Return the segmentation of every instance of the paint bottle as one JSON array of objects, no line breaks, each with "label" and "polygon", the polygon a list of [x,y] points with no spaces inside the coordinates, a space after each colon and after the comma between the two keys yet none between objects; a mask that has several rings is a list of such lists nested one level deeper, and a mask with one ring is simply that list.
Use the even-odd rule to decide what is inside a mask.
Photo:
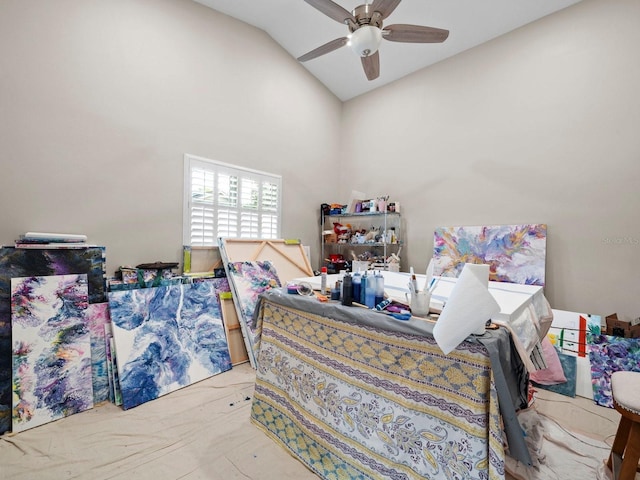
[{"label": "paint bottle", "polygon": [[366,286],[367,288],[368,278],[366,270],[361,279],[360,294],[360,296],[358,302],[363,305],[365,305],[366,301]]},{"label": "paint bottle", "polygon": [[330,295],[331,300],[340,300],[341,281],[339,280],[335,283],[335,287],[331,289],[331,297]]},{"label": "paint bottle", "polygon": [[321,270],[321,279],[320,294],[325,295],[327,291],[327,267],[322,267]]},{"label": "paint bottle", "polygon": [[375,293],[374,306],[380,304],[384,299],[384,278],[381,272],[378,272],[375,276],[376,281],[375,284]]},{"label": "paint bottle", "polygon": [[364,303],[367,307],[372,309],[375,308],[375,304],[376,288],[377,284],[375,275],[368,280],[365,290],[365,303]]},{"label": "paint bottle", "polygon": [[352,285],[352,278],[350,274],[346,273],[343,277],[342,289],[343,289],[342,301],[342,305],[351,306],[353,298],[352,296],[353,292]]},{"label": "paint bottle", "polygon": [[361,280],[361,276],[359,272],[359,271],[355,273],[354,273],[352,277],[352,294],[353,300],[357,301],[355,302],[360,302]]}]

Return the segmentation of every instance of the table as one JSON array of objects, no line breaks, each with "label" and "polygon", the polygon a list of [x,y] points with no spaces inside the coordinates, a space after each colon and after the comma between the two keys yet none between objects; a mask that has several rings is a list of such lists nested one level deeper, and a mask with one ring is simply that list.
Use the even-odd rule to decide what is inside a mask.
[{"label": "table", "polygon": [[431,335],[433,324],[416,318],[403,322],[381,313],[354,307],[345,307],[337,303],[320,303],[314,298],[286,294],[286,289],[275,289],[261,295],[255,316],[260,335],[255,390],[250,420],[322,478],[434,478],[503,479],[505,475],[501,411],[507,434],[510,454],[526,463],[531,463],[514,411],[526,405],[526,371],[513,346],[509,332],[502,328],[468,339],[448,355],[443,354]]},{"label": "table", "polygon": [[[543,287],[532,285],[524,285],[490,281],[488,285],[488,290],[500,306],[500,312],[490,320],[500,324],[511,331],[517,349],[528,371],[530,372],[546,367],[539,342],[548,333],[553,317],[552,310],[544,294]],[[407,302],[405,294],[409,292],[407,285],[410,279],[410,274],[405,272],[395,272],[381,271],[385,281],[385,293],[389,298],[402,302]],[[437,310],[441,310],[457,282],[457,278],[451,277],[436,277],[438,283],[433,291],[431,301],[431,307]],[[308,282],[316,289],[320,288],[319,277],[307,277],[294,280]],[[425,274],[416,274],[419,289],[423,287],[425,282]],[[341,278],[341,274],[329,275],[328,284],[332,285]]]}]

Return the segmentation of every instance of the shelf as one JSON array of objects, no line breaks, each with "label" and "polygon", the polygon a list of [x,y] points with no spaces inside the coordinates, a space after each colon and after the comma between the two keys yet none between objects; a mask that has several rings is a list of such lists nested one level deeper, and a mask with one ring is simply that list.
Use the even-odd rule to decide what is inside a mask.
[{"label": "shelf", "polygon": [[366,212],[354,213],[345,213],[337,214],[325,215],[325,218],[353,217],[359,217],[380,216],[400,216],[401,214],[397,212],[372,212],[374,213]]},{"label": "shelf", "polygon": [[397,246],[401,246],[403,242],[390,243],[380,242],[370,243],[372,242],[366,243],[351,243],[329,242],[324,244],[327,246],[339,246],[362,247],[381,247],[388,246],[386,247]]},{"label": "shelf", "polygon": [[[350,250],[362,261],[375,261],[382,265],[386,265],[386,261],[391,253],[397,254],[403,246],[404,230],[400,212],[379,212],[362,212],[326,214],[321,216],[321,262],[332,254],[343,254]],[[356,242],[352,243],[353,235],[358,235],[358,240],[364,239],[363,234],[371,240],[375,238],[382,241]],[[337,224],[343,224],[343,229],[347,231],[343,234],[336,234],[333,228]],[[394,243],[388,242],[391,238],[396,239]]]}]

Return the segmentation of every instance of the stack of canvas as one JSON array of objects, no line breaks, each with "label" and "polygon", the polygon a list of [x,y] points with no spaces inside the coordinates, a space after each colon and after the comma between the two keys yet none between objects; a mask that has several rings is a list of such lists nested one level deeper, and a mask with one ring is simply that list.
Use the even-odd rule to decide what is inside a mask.
[{"label": "stack of canvas", "polygon": [[207,279],[200,282],[109,293],[109,304],[106,300],[103,246],[72,249],[18,249],[0,248],[0,434],[12,429],[18,432],[91,408],[97,403],[109,400],[129,408],[231,368],[227,342],[221,318],[218,293],[230,291],[226,279]]},{"label": "stack of canvas", "polygon": [[[86,288],[85,311],[92,304],[105,302],[105,247],[92,247],[73,249],[18,249],[11,247],[1,247],[0,252],[0,434],[10,430],[14,413],[14,407],[12,385],[12,373],[14,369],[14,350],[21,352],[12,341],[12,324],[11,320],[12,302],[12,279],[24,278],[75,275],[78,285],[65,291],[77,293],[79,288]],[[38,371],[43,381],[47,372],[45,366],[48,360],[45,355]],[[70,304],[68,300],[59,306],[64,312],[69,313]],[[24,300],[29,308],[28,294],[23,300],[19,294],[15,299],[18,304]],[[53,311],[48,311],[54,323],[60,317]],[[65,349],[53,350],[64,359]],[[43,282],[43,288],[56,288],[53,283],[46,286]],[[46,315],[45,311],[36,310],[39,316]],[[71,349],[72,355],[80,355],[76,350]],[[86,275],[84,280],[79,280],[78,275]],[[55,395],[61,395],[63,390],[56,390]],[[35,317],[28,321],[35,324]],[[43,396],[47,392],[38,390]],[[29,336],[32,332],[25,332]]]}]

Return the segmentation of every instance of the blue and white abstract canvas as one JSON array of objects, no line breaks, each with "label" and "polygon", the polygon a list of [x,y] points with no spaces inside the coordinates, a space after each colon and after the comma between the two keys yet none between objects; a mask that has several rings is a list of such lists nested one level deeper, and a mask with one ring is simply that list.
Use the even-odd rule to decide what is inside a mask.
[{"label": "blue and white abstract canvas", "polygon": [[11,301],[13,344],[12,358],[13,394],[12,428],[14,432],[20,432],[93,407],[93,399],[90,334],[85,318],[88,301],[87,275],[73,275],[17,278],[11,278]]},{"label": "blue and white abstract canvas", "polygon": [[123,408],[128,409],[209,377],[231,369],[231,362],[222,321],[215,281],[201,283],[172,285],[134,290],[109,292],[109,301],[120,386],[122,394]]}]

